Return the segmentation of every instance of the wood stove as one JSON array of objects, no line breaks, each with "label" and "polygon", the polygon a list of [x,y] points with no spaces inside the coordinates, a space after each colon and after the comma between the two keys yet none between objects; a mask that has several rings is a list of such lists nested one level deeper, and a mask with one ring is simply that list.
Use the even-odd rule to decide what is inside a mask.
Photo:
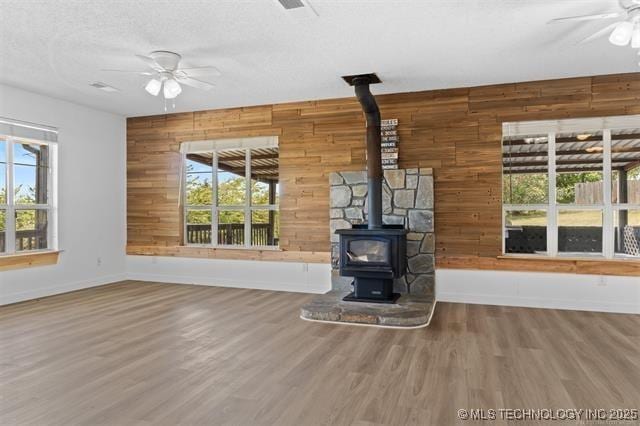
[{"label": "wood stove", "polygon": [[342,300],[349,301],[388,303],[394,303],[401,294],[393,293],[393,279],[402,277],[406,272],[406,231],[403,225],[384,225],[378,229],[369,229],[367,225],[356,225],[351,229],[342,229],[336,231],[340,238],[340,275],[354,277],[353,286],[355,290]]},{"label": "wood stove", "polygon": [[342,77],[346,82],[355,88],[355,93],[366,117],[367,186],[368,210],[368,224],[355,226],[351,229],[342,229],[336,231],[340,238],[340,275],[354,277],[354,291],[342,299],[348,301],[394,303],[400,295],[393,292],[393,281],[406,273],[406,231],[402,225],[382,225],[382,181],[383,177],[381,155],[381,125],[380,112],[376,101],[369,88],[370,84],[376,84],[382,81],[374,74],[363,74]]}]

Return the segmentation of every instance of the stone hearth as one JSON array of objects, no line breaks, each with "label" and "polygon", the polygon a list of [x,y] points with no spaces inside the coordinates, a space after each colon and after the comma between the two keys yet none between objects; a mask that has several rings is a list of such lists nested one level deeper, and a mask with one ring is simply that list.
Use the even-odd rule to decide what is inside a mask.
[{"label": "stone hearth", "polygon": [[301,317],[308,320],[349,323],[404,328],[414,328],[428,326],[435,306],[434,298],[407,294],[402,295],[396,304],[388,304],[353,302],[346,302],[342,299],[348,292],[332,291],[326,294],[314,297],[313,301],[303,306],[301,310]]},{"label": "stone hearth", "polygon": [[302,308],[301,315],[303,319],[404,327],[426,326],[434,308],[435,280],[434,255],[435,245],[433,210],[434,201],[432,168],[384,170],[382,206],[383,210],[383,224],[403,224],[408,231],[407,240],[407,275],[394,281],[394,291],[402,295],[397,304],[390,305],[356,302],[345,302],[341,300],[351,289],[352,277],[341,277],[338,273],[339,249],[339,237],[334,233],[338,229],[344,229],[367,222],[367,171],[353,171],[330,173],[330,230],[332,257],[332,292],[317,297]]}]

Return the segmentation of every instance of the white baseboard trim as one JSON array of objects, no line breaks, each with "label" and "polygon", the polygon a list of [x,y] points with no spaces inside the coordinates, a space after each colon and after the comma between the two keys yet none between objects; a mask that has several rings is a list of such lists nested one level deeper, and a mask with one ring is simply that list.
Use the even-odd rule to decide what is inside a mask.
[{"label": "white baseboard trim", "polygon": [[74,291],[103,285],[125,280],[127,279],[127,275],[123,272],[118,274],[107,275],[91,280],[80,280],[75,282],[49,287],[37,289],[11,294],[0,294],[0,305],[6,305],[40,298]]},{"label": "white baseboard trim", "polygon": [[441,302],[478,304],[525,307],[636,314],[640,314],[640,277],[628,277],[526,272],[440,269],[436,271],[436,299]]},{"label": "white baseboard trim", "polygon": [[553,299],[497,296],[493,295],[466,293],[443,293],[438,294],[437,301],[443,302],[491,305],[521,307],[572,310],[602,312],[619,313],[640,314],[640,309],[631,303],[604,303],[596,301],[581,301],[577,303],[575,301],[564,299]]},{"label": "white baseboard trim", "polygon": [[174,284],[180,284],[197,285],[221,287],[249,289],[279,291],[318,294],[323,294],[330,290],[322,286],[306,286],[302,287],[299,285],[284,283],[265,282],[256,280],[246,281],[237,281],[226,279],[220,282],[207,279],[199,276],[177,275],[154,274],[148,273],[127,273],[127,279],[131,280],[149,282],[156,282]]},{"label": "white baseboard trim", "polygon": [[280,291],[319,294],[325,293],[331,289],[331,268],[329,264],[318,264],[295,262],[208,259],[149,256],[127,256],[127,277],[132,280],[225,287]]},{"label": "white baseboard trim", "polygon": [[[636,314],[640,314],[640,277],[628,277],[547,273],[500,271],[437,269],[436,274],[436,300],[445,302],[575,310]],[[331,285],[331,270],[329,264],[309,264],[294,262],[239,261],[138,256],[127,256],[127,272],[107,275],[91,280],[81,280],[66,284],[9,294],[0,294],[0,305],[10,304],[126,280],[131,280],[293,292],[319,294],[329,292]]]}]

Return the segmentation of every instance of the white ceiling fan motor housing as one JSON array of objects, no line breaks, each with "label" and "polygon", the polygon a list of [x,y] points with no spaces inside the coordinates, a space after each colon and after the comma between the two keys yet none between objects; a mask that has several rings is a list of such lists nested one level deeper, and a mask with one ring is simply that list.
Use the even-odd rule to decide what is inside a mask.
[{"label": "white ceiling fan motor housing", "polygon": [[155,51],[151,52],[149,56],[159,65],[163,68],[168,71],[175,71],[178,67],[178,65],[181,59],[181,55],[173,52],[165,51]]}]

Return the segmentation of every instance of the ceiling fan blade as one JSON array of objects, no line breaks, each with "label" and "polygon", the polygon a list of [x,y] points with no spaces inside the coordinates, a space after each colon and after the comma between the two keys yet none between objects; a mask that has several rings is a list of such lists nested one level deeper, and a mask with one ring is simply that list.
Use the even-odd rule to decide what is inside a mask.
[{"label": "ceiling fan blade", "polygon": [[616,23],[611,24],[606,27],[603,28],[590,36],[587,37],[577,43],[578,44],[582,44],[587,43],[604,36],[615,28],[619,23],[620,22],[616,22]]},{"label": "ceiling fan blade", "polygon": [[608,12],[606,13],[589,15],[585,15],[568,17],[558,18],[550,20],[548,23],[554,23],[570,21],[585,21],[603,19],[608,19],[622,16],[622,12]]},{"label": "ceiling fan blade", "polygon": [[153,58],[141,55],[134,55],[138,58],[144,62],[150,67],[156,71],[159,72],[165,71],[163,67],[158,64]]},{"label": "ceiling fan blade", "polygon": [[109,72],[128,73],[142,75],[146,76],[150,76],[154,75],[154,73],[149,71],[134,71],[128,70],[108,69],[103,69],[100,71]]},{"label": "ceiling fan blade", "polygon": [[220,76],[222,75],[218,68],[211,66],[202,66],[204,67],[199,67],[181,68],[177,71],[182,71],[191,76],[206,76],[211,75],[216,76]]},{"label": "ceiling fan blade", "polygon": [[176,77],[176,80],[181,83],[192,87],[204,90],[209,90],[215,87],[213,84],[204,81],[189,77]]}]

